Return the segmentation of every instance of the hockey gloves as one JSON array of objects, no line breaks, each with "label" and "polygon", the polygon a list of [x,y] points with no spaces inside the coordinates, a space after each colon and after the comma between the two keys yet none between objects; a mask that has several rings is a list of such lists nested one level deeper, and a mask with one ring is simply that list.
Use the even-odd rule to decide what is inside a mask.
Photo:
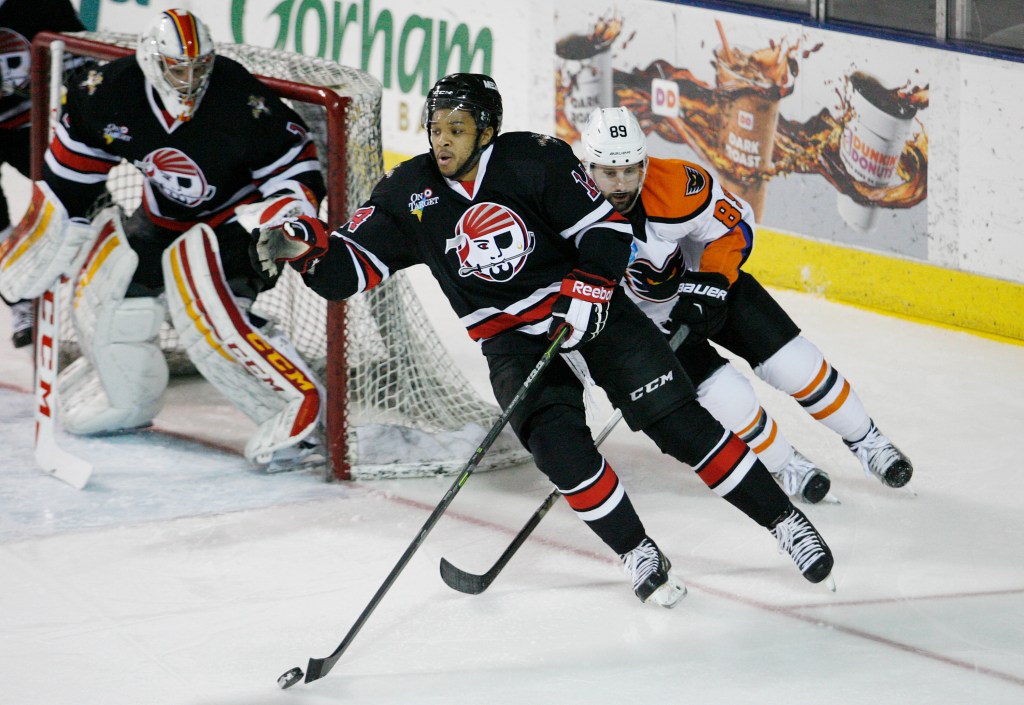
[{"label": "hockey gloves", "polygon": [[552,321],[548,333],[550,339],[555,338],[563,327],[569,326],[571,332],[561,346],[563,351],[570,351],[591,340],[599,334],[607,321],[609,305],[617,282],[576,269],[570,272],[561,283],[560,295],[556,300],[552,308]]},{"label": "hockey gloves", "polygon": [[260,232],[254,246],[256,264],[260,274],[272,280],[280,274],[280,262],[290,262],[300,274],[304,274],[312,268],[328,250],[328,233],[323,223],[317,219],[307,216],[302,216],[297,219],[288,221],[277,227],[273,227]]},{"label": "hockey gloves", "polygon": [[678,300],[671,313],[672,329],[686,323],[691,329],[686,341],[688,345],[704,341],[719,331],[725,323],[728,314],[727,299],[729,281],[723,274],[712,272],[692,272],[688,271],[682,277],[679,288]]}]

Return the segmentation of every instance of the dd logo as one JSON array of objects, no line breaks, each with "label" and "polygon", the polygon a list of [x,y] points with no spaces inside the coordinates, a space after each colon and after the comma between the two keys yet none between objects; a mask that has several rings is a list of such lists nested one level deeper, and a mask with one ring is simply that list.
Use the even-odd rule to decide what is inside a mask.
[{"label": "dd logo", "polygon": [[674,81],[654,77],[651,84],[651,100],[652,112],[656,115],[668,117],[679,117],[679,93],[678,84]]}]

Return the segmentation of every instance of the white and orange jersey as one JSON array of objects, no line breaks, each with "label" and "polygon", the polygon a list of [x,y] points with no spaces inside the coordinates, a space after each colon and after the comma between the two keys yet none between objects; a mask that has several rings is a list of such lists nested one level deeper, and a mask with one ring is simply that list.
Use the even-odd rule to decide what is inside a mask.
[{"label": "white and orange jersey", "polygon": [[629,215],[634,232],[631,260],[623,282],[628,294],[655,323],[662,327],[668,318],[679,292],[680,279],[685,271],[717,272],[723,274],[732,285],[752,249],[755,223],[751,206],[725,189],[702,166],[682,160],[650,158],[640,200]]}]

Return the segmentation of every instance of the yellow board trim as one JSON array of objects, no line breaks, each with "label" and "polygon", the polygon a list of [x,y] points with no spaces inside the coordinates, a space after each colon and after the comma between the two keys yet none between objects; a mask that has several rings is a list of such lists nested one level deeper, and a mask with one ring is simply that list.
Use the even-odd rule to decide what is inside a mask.
[{"label": "yellow board trim", "polygon": [[1024,344],[1024,285],[1016,283],[813,240],[759,227],[753,253],[743,268],[757,277],[763,284],[818,294],[828,299],[906,318],[969,331],[1005,342]]}]

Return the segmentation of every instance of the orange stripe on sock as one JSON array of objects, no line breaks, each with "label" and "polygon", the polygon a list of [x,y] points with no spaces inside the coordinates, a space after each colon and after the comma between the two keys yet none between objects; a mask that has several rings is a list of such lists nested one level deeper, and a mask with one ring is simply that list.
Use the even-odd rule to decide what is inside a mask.
[{"label": "orange stripe on sock", "polygon": [[741,437],[746,437],[758,424],[765,413],[763,409],[759,407],[758,411],[751,423],[742,429],[736,434]]},{"label": "orange stripe on sock", "polygon": [[771,425],[771,430],[767,439],[756,447],[751,447],[755,454],[759,454],[771,446],[774,442],[777,436],[778,430],[777,424],[769,416],[767,420]]},{"label": "orange stripe on sock", "polygon": [[604,470],[598,480],[589,487],[577,493],[566,495],[567,502],[575,511],[586,511],[598,506],[609,498],[617,485],[617,476],[610,466],[605,461]]},{"label": "orange stripe on sock", "polygon": [[828,364],[824,360],[818,373],[809,385],[795,393],[791,395],[799,401],[812,393],[820,384],[827,374]]},{"label": "orange stripe on sock", "polygon": [[734,469],[741,458],[750,449],[736,434],[731,434],[730,438],[726,443],[697,474],[707,486],[712,487],[718,483]]},{"label": "orange stripe on sock", "polygon": [[844,382],[842,390],[835,401],[827,407],[817,412],[811,414],[811,417],[819,421],[829,416],[840,408],[844,404],[850,393],[850,385],[844,378]]}]

